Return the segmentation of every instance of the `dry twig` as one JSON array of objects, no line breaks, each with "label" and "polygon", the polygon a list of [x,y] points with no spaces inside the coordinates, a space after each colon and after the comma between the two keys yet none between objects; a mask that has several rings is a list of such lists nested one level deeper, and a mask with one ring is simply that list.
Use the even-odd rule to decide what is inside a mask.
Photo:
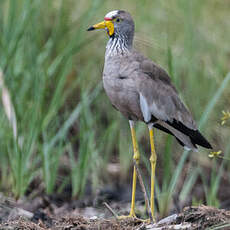
[{"label": "dry twig", "polygon": [[149,201],[146,190],[144,184],[141,174],[140,170],[135,160],[134,161],[134,165],[136,169],[137,174],[140,184],[142,191],[144,195],[145,202],[146,208],[148,212],[149,217],[153,223],[153,219],[152,217],[150,208]]},{"label": "dry twig", "polygon": [[115,218],[118,219],[118,216],[112,208],[105,202],[102,204],[104,204],[106,208],[110,211]]}]

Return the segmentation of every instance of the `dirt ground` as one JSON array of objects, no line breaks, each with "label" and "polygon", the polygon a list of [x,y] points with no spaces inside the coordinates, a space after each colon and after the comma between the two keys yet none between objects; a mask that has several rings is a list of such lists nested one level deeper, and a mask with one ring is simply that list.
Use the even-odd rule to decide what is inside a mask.
[{"label": "dirt ground", "polygon": [[[144,222],[137,219],[116,219],[116,218],[109,209],[102,205],[95,207],[84,205],[82,203],[66,202],[61,205],[57,205],[51,198],[45,197],[37,197],[30,201],[23,200],[15,201],[0,195],[0,229],[37,229],[41,230],[46,229],[57,229],[94,230],[98,229],[103,230],[121,230],[125,229],[129,230],[133,229],[148,230],[179,229],[230,229],[230,212],[223,209],[218,209],[211,207],[204,206],[192,207],[185,207],[181,213],[171,215],[163,219],[159,220],[154,224],[147,221]],[[112,209],[117,210],[119,209],[126,210],[124,214],[128,212],[129,207],[129,203],[125,204],[124,202],[114,202],[111,206]],[[139,202],[139,210],[141,209],[141,205]]]},{"label": "dirt ground", "polygon": [[[53,193],[53,195],[45,195],[44,187],[40,185],[39,181],[31,184],[30,188],[23,198],[16,200],[0,193],[0,229],[39,229],[37,230],[52,229],[57,230],[61,229],[65,230],[69,229],[82,230],[126,230],[156,230],[179,229],[199,230],[206,229],[230,229],[229,192],[229,187],[227,183],[221,183],[220,195],[221,199],[220,205],[221,209],[202,205],[194,207],[189,206],[192,202],[188,196],[186,203],[181,204],[177,202],[177,197],[173,197],[169,210],[169,214],[163,218],[159,216],[159,212],[156,213],[156,223],[154,224],[149,221],[142,221],[139,219],[117,219],[116,215],[129,215],[131,194],[131,184],[125,183],[118,185],[114,179],[114,184],[104,186],[93,195],[92,190],[88,182],[84,193],[84,197],[72,198],[71,187],[69,184],[61,193]],[[144,197],[140,186],[137,186],[136,195],[136,215],[141,218],[148,219],[148,214],[146,211]],[[193,190],[193,195],[202,198],[202,191]],[[155,199],[156,209],[158,209],[158,201]],[[197,189],[202,186],[196,186]]]}]

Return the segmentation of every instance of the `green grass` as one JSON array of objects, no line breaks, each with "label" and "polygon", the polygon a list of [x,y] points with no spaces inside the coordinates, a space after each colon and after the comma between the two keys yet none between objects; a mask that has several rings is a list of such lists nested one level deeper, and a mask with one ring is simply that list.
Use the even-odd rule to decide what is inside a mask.
[{"label": "green grass", "polygon": [[[108,1],[98,0],[92,1],[54,0],[23,0],[19,1],[1,0],[0,5],[0,67],[3,72],[4,86],[0,88],[1,95],[8,88],[12,108],[15,112],[15,120],[10,121],[6,114],[6,106],[2,102],[0,109],[0,190],[20,198],[30,189],[30,183],[40,177],[45,193],[61,192],[68,182],[72,184],[72,196],[77,198],[84,193],[86,183],[90,182],[94,192],[105,183],[112,183],[106,175],[107,165],[111,160],[120,162],[122,183],[130,177],[132,165],[132,148],[128,122],[112,108],[102,88],[101,81],[107,35],[101,31],[87,33],[86,29],[91,25],[102,20],[107,12],[114,9],[127,9],[134,17],[136,24],[135,46],[147,56],[168,70],[183,100],[190,109],[201,129],[213,145],[216,150],[222,150],[226,158],[230,158],[230,149],[228,141],[230,134],[228,124],[220,126],[221,110],[228,110],[230,106],[229,100],[229,42],[226,38],[230,36],[229,13],[230,5],[227,1],[207,0],[202,1],[197,0],[153,1]],[[156,143],[158,158],[157,178],[158,184],[156,191],[159,202],[160,214],[165,215],[172,209],[174,197],[183,205],[189,198],[216,206],[220,205],[219,189],[222,177],[226,174],[229,182],[230,161],[209,160],[207,151],[201,148],[198,153],[183,152],[173,138],[156,131]],[[148,169],[150,152],[147,128],[142,124],[137,124],[137,132],[142,160]],[[198,182],[202,184],[205,198],[192,194]],[[67,168],[68,173],[64,178],[60,171]],[[13,131],[12,124],[16,127],[16,135]]]}]

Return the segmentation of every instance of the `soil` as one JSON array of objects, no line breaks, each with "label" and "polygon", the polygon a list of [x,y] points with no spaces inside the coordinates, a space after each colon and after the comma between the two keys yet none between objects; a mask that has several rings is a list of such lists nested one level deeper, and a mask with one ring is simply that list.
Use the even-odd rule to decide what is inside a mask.
[{"label": "soil", "polygon": [[[221,193],[220,205],[221,209],[205,206],[187,207],[183,209],[183,207],[188,206],[192,203],[189,196],[187,201],[183,204],[179,202],[176,196],[172,198],[172,203],[170,206],[169,213],[164,217],[156,216],[157,222],[154,224],[149,221],[142,221],[139,219],[117,219],[115,215],[128,215],[130,210],[131,184],[125,183],[121,185],[114,179],[113,184],[105,185],[93,195],[90,183],[87,183],[83,198],[72,198],[71,186],[68,185],[61,193],[53,193],[53,195],[45,195],[44,187],[39,186],[39,181],[31,185],[24,198],[17,200],[6,196],[0,193],[0,229],[39,229],[37,230],[52,229],[57,230],[61,229],[65,230],[69,229],[82,230],[125,230],[151,230],[184,229],[194,230],[197,229],[230,229],[229,192],[229,184],[225,183],[221,183],[223,189],[219,189]],[[136,214],[139,218],[148,219],[148,214],[146,211],[143,193],[140,186],[137,186],[136,195]],[[194,189],[193,194],[196,197],[202,197],[202,192]],[[156,209],[158,209],[158,201],[155,199]],[[106,207],[105,202],[109,203]],[[197,189],[202,186],[196,186]]]},{"label": "soil", "polygon": [[[129,230],[133,229],[146,230],[181,229],[215,229],[213,226],[220,226],[215,228],[218,229],[230,229],[230,212],[223,209],[219,209],[212,207],[205,206],[189,207],[184,208],[181,213],[171,215],[163,219],[159,220],[155,224],[137,219],[127,218],[129,219],[116,219],[112,212],[102,204],[97,207],[83,205],[82,203],[66,202],[59,205],[49,197],[37,197],[31,201],[23,200],[15,201],[0,195],[0,229],[36,229],[40,230],[49,229],[61,229],[65,230],[69,229],[82,230],[105,230],[122,230],[126,229]],[[129,203],[119,202],[115,202],[111,204],[111,209],[117,210],[122,209],[124,214],[127,214],[129,207]],[[137,203],[137,209],[144,211],[142,203]]]}]

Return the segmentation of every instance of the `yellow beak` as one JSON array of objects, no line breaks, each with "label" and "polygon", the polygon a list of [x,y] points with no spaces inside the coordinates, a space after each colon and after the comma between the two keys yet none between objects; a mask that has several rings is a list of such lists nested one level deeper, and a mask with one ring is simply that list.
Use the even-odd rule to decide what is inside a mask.
[{"label": "yellow beak", "polygon": [[97,29],[107,29],[107,31],[110,37],[111,36],[114,34],[114,25],[112,21],[103,21],[94,25],[89,28],[88,27],[88,31],[91,31]]}]

